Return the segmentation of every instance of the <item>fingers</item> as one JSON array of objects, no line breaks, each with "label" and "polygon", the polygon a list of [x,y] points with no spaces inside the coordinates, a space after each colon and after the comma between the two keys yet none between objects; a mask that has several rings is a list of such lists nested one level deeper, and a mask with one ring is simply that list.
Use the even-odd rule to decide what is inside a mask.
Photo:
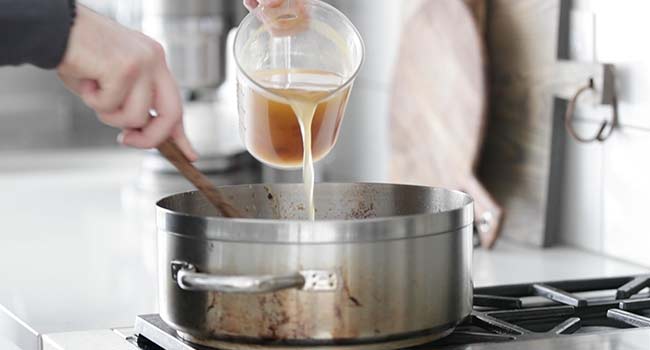
[{"label": "fingers", "polygon": [[293,35],[309,28],[309,15],[307,11],[303,0],[293,0],[287,3],[288,6],[283,6],[286,1],[282,0],[260,0],[260,4],[265,6],[254,14],[264,23],[267,30],[274,36],[282,36]]},{"label": "fingers", "polygon": [[170,118],[163,117],[161,113],[158,117],[152,118],[150,122],[142,129],[128,129],[121,135],[120,142],[125,145],[133,147],[147,149],[156,147],[166,139],[168,135],[170,135],[175,124],[169,123],[174,121]]},{"label": "fingers", "polygon": [[244,4],[246,8],[250,11],[254,10],[256,8],[260,5],[269,7],[273,8],[281,6],[285,0],[244,0]]},{"label": "fingers", "polygon": [[[110,94],[111,89],[102,87],[101,89],[97,80],[86,79],[82,79],[69,75],[58,74],[66,87],[78,95],[82,97],[87,104],[96,111],[99,119],[105,124],[118,128],[140,128],[148,123],[148,111],[153,104],[153,95],[151,78],[150,77],[151,73],[144,72],[140,76],[134,77],[130,83],[123,84],[123,91],[110,97],[105,100],[102,100],[106,94]],[[115,100],[107,104],[98,105],[91,101],[94,98],[104,101]]]},{"label": "fingers", "polygon": [[[131,91],[126,92],[127,95],[124,104],[119,109],[108,112],[98,112],[99,119],[105,124],[118,128],[140,128],[147,124],[149,118],[148,111],[153,105],[153,93],[151,80],[148,75],[143,75],[135,84]],[[92,80],[74,78],[67,76],[61,76],[61,78],[67,88],[79,95],[95,94],[99,88],[97,82]]]},{"label": "fingers", "polygon": [[81,79],[76,78],[59,73],[58,75],[60,80],[62,81],[65,87],[73,92],[79,96],[80,92]]},{"label": "fingers", "polygon": [[96,81],[87,79],[82,79],[68,75],[64,75],[59,73],[59,78],[63,83],[65,87],[80,96],[82,93],[86,93],[86,91],[93,89],[97,89],[98,85]]},{"label": "fingers", "polygon": [[153,105],[153,88],[150,76],[144,76],[136,82],[133,88],[126,98],[123,106],[117,111],[105,113],[99,113],[99,119],[106,124],[114,127],[126,129],[138,129],[143,127],[148,124],[150,118],[148,111]]},{"label": "fingers", "polygon": [[128,68],[120,77],[116,77],[112,79],[105,79],[103,84],[99,86],[96,84],[82,84],[80,88],[79,94],[83,101],[90,107],[99,113],[109,113],[118,110],[122,105],[126,97],[131,90],[136,79],[139,75],[135,68]]},{"label": "fingers", "polygon": [[251,11],[257,7],[258,5],[258,1],[256,0],[244,0],[244,4],[246,8],[250,11]]},{"label": "fingers", "polygon": [[179,92],[169,70],[164,66],[157,75],[157,79],[154,84],[154,99],[153,108],[159,113],[157,117],[148,119],[147,124],[140,130],[131,129],[124,132],[121,138],[121,143],[134,147],[141,148],[154,148],[171,136],[177,144],[188,158],[193,161],[198,158],[196,153],[192,148],[183,131],[182,124],[182,104]]}]

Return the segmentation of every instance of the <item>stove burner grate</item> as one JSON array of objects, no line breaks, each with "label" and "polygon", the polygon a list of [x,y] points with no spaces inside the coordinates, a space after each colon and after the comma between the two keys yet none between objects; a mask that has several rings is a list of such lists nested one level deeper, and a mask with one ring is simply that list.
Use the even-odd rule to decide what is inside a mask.
[{"label": "stove burner grate", "polygon": [[[521,284],[476,288],[474,298],[474,310],[471,316],[456,329],[450,336],[435,343],[438,346],[535,339],[562,336],[577,333],[602,332],[620,329],[650,327],[650,276],[561,281],[542,283]],[[425,349],[434,344],[429,344],[418,348]]]}]

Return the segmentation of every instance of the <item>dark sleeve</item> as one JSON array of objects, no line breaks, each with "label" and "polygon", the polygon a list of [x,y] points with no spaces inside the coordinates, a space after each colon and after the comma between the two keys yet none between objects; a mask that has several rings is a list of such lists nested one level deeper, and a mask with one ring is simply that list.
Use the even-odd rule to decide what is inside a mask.
[{"label": "dark sleeve", "polygon": [[71,26],[74,18],[75,8],[74,0],[0,0],[0,66],[9,65],[32,64],[39,67],[48,69],[57,67],[62,59],[66,49]]}]

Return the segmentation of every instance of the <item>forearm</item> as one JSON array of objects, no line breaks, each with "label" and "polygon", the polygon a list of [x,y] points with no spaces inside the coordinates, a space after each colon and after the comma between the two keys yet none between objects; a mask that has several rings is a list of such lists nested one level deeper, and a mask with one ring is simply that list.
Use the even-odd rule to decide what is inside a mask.
[{"label": "forearm", "polygon": [[0,65],[10,65],[31,64],[43,68],[53,68],[59,65],[65,52],[70,33],[70,29],[74,19],[74,0],[0,0]]}]

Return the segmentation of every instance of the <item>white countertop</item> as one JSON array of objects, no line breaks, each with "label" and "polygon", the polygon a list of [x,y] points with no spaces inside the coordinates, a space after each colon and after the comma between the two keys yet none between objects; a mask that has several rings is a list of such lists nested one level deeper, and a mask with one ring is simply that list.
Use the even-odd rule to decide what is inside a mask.
[{"label": "white countertop", "polygon": [[153,203],[149,212],[149,228],[138,216],[147,216],[135,209],[126,195],[136,176],[140,162],[139,154],[132,152],[98,151],[43,154],[24,156],[0,155],[4,163],[0,168],[0,210],[3,227],[0,244],[0,264],[3,268],[0,281],[0,302],[39,333],[101,328],[131,324],[136,313],[156,312],[155,268],[155,246],[153,222]]},{"label": "white countertop", "polygon": [[562,246],[542,249],[521,246],[503,240],[498,242],[495,248],[490,251],[480,249],[474,251],[473,272],[473,278],[476,286],[482,286],[547,281],[622,276],[644,274],[650,273],[650,268],[579,250],[575,248]]},{"label": "white countertop", "polygon": [[[125,150],[104,150],[46,153],[0,154],[0,194],[0,215],[3,228],[0,240],[0,303],[40,334],[131,326],[136,314],[157,313],[156,278],[156,249],[153,198],[137,198],[132,190],[142,153]],[[638,274],[650,272],[645,268],[566,247],[541,250],[516,246],[504,241],[498,243],[493,251],[477,250],[474,255],[474,281],[477,286],[510,283]],[[0,339],[11,336],[2,321],[0,316]]]}]

